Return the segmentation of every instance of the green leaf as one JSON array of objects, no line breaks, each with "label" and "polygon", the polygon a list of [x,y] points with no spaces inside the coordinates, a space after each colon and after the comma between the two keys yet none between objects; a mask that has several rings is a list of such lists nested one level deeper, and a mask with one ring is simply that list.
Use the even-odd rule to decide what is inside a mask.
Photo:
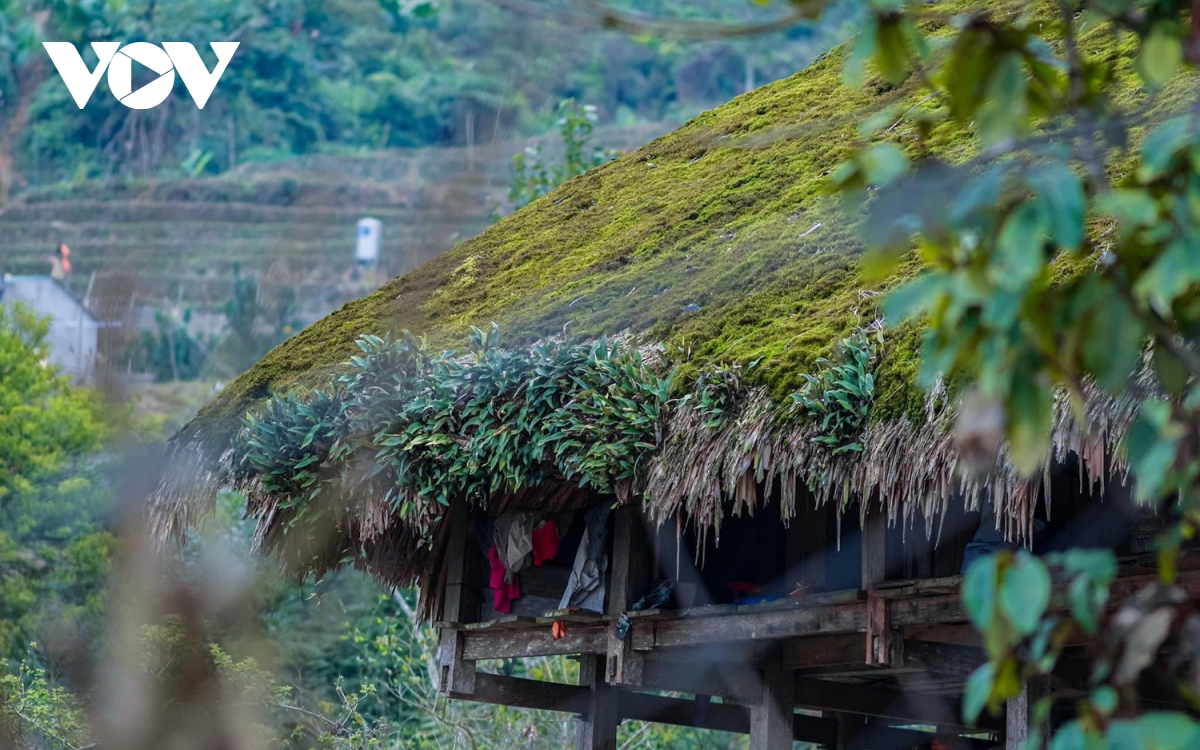
[{"label": "green leaf", "polygon": [[1030,174],[1030,182],[1038,192],[1039,198],[1047,205],[1050,222],[1050,235],[1059,246],[1069,250],[1079,249],[1084,237],[1085,197],[1081,179],[1063,164],[1051,164]]},{"label": "green leaf", "polygon": [[898,85],[904,82],[908,75],[909,57],[904,31],[899,22],[899,15],[877,24],[877,36],[875,62],[882,76],[890,83]]},{"label": "green leaf", "polygon": [[1147,301],[1156,311],[1165,316],[1170,315],[1172,305],[1176,299],[1188,292],[1190,287],[1200,281],[1200,242],[1189,236],[1175,241],[1142,275],[1135,284],[1134,291],[1139,298]]},{"label": "green leaf", "polygon": [[1103,685],[1095,690],[1091,697],[1091,702],[1098,712],[1105,716],[1111,715],[1116,710],[1118,703],[1118,696],[1115,690],[1111,686]]},{"label": "green leaf", "polygon": [[858,88],[863,84],[865,77],[865,67],[868,60],[875,56],[877,48],[878,38],[875,17],[871,15],[864,28],[860,29],[843,69],[843,77],[849,87]]},{"label": "green leaf", "polygon": [[1138,731],[1147,750],[1194,750],[1200,743],[1200,727],[1195,720],[1183,713],[1171,712],[1152,712],[1141,716],[1136,722]]},{"label": "green leaf", "polygon": [[1045,227],[1042,213],[1032,201],[1022,204],[1008,216],[1001,229],[997,242],[999,257],[998,271],[1002,277],[997,282],[1009,288],[1023,288],[1040,274],[1045,263],[1043,248]]},{"label": "green leaf", "polygon": [[894,144],[885,142],[874,145],[861,155],[865,177],[871,185],[884,186],[892,182],[908,170],[909,161],[904,152]]},{"label": "green leaf", "polygon": [[1168,348],[1157,341],[1153,349],[1153,362],[1158,380],[1167,393],[1178,396],[1182,394],[1188,385],[1189,374],[1186,364]]},{"label": "green leaf", "polygon": [[991,625],[996,609],[997,597],[998,557],[994,555],[979,559],[969,567],[964,578],[961,591],[964,606],[972,622],[981,629],[986,629]]},{"label": "green leaf", "polygon": [[293,468],[297,470],[304,468],[320,460],[320,456],[315,454],[311,454],[297,463]]},{"label": "green leaf", "polygon": [[1016,556],[1012,564],[1003,571],[999,595],[1000,609],[1021,635],[1030,635],[1035,631],[1049,603],[1051,588],[1051,579],[1043,563],[1026,552],[1021,551]]},{"label": "green leaf", "polygon": [[1137,170],[1137,178],[1145,183],[1160,176],[1168,167],[1172,159],[1182,146],[1193,137],[1191,117],[1181,116],[1166,121],[1147,135],[1141,150],[1142,163]]},{"label": "green leaf", "polygon": [[934,272],[928,272],[889,292],[883,302],[882,308],[885,319],[894,324],[925,313],[935,304],[949,286],[947,276]]},{"label": "green leaf", "polygon": [[1136,722],[1129,720],[1116,720],[1109,724],[1105,736],[1105,750],[1147,750],[1142,737],[1141,732]]},{"label": "green leaf", "polygon": [[1149,89],[1159,88],[1169,80],[1178,68],[1183,58],[1182,40],[1165,24],[1159,23],[1154,26],[1148,36],[1144,40],[1134,65]]},{"label": "green leaf", "polygon": [[1079,720],[1073,720],[1060,728],[1055,734],[1050,745],[1050,750],[1107,750],[1102,742],[1098,744],[1091,741],[1086,730]]},{"label": "green leaf", "polygon": [[996,669],[995,663],[990,661],[973,670],[965,685],[963,711],[964,717],[969,724],[974,724],[983,709],[987,704],[992,692]]},{"label": "green leaf", "polygon": [[1099,197],[1095,203],[1098,212],[1116,217],[1124,230],[1129,231],[1136,228],[1153,225],[1158,220],[1158,204],[1144,189],[1117,188]]},{"label": "green leaf", "polygon": [[1009,394],[1007,404],[1009,455],[1015,469],[1021,474],[1029,476],[1041,469],[1047,457],[1050,445],[1053,414],[1053,392],[1047,384],[1031,382],[1015,387]]},{"label": "green leaf", "polygon": [[951,205],[950,220],[960,224],[977,211],[990,209],[998,199],[1004,178],[1010,168],[1010,163],[1001,162],[980,175],[970,180],[957,192]]},{"label": "green leaf", "polygon": [[1134,370],[1140,365],[1146,332],[1140,318],[1132,313],[1122,300],[1110,297],[1102,299],[1092,308],[1087,318],[1080,352],[1082,363],[1096,378],[1100,386],[1113,393],[1117,393],[1127,385]]},{"label": "green leaf", "polygon": [[980,141],[986,147],[1015,136],[1022,129],[1028,110],[1026,97],[1028,80],[1021,57],[1014,52],[1002,56],[993,69],[989,78],[983,104],[977,112],[977,123]]},{"label": "green leaf", "polygon": [[1142,404],[1138,417],[1130,429],[1126,441],[1130,466],[1137,480],[1136,489],[1139,498],[1146,500],[1158,499],[1164,480],[1174,464],[1177,456],[1178,441],[1182,434],[1182,429],[1170,423],[1170,406],[1162,401],[1147,401]]}]

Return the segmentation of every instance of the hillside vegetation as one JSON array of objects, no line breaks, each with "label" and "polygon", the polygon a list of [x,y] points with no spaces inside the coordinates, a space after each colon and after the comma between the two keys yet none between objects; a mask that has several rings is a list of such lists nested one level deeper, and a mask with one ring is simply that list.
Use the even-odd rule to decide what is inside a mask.
[{"label": "hillside vegetation", "polygon": [[[380,278],[385,279],[410,270],[487,227],[507,200],[510,156],[527,142],[504,142],[482,147],[396,149],[359,155],[299,157],[274,164],[248,164],[227,175],[196,178],[91,180],[30,190],[0,213],[0,272],[46,273],[46,255],[61,241],[71,246],[75,273],[71,283],[79,297],[85,296],[92,272],[136,273],[142,299],[181,301],[195,308],[218,310],[230,296],[235,269],[263,277],[266,284],[292,286],[318,315],[354,293],[339,286],[352,266],[356,221],[369,214],[385,222]],[[668,126],[651,124],[638,127],[601,129],[596,142],[613,149],[630,149]]]},{"label": "hillside vegetation", "polygon": [[[617,33],[587,33],[547,18],[517,16],[491,3],[472,0],[398,2],[394,0],[350,0],[215,4],[198,0],[106,2],[33,2],[6,0],[0,4],[0,122],[8,123],[0,140],[0,206],[21,189],[92,177],[221,174],[248,162],[276,161],[296,155],[353,153],[391,147],[486,144],[543,131],[553,124],[555,103],[568,96],[597,106],[602,122],[622,124],[667,119],[731,97],[760,82],[788,75],[838,40],[848,12],[830,13],[820,26],[804,24],[761,45],[742,40],[702,43],[636,39]],[[86,109],[78,110],[39,46],[42,39],[79,44],[92,66],[95,59],[85,43],[97,38],[121,41],[177,39],[195,43],[209,66],[215,61],[207,42],[236,40],[241,45],[203,112],[197,111],[178,82],[172,105],[147,112],[127,109],[113,98],[102,80]],[[657,0],[625,5],[668,16],[730,20],[763,15],[754,5],[708,0],[682,8]],[[537,54],[529,54],[530,39],[537,39]]]}]

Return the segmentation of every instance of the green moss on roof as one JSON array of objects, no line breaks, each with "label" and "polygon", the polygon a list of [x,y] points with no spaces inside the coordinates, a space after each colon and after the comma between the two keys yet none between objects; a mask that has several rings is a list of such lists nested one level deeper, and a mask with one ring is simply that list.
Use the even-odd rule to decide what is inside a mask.
[{"label": "green moss on roof", "polygon": [[[568,329],[577,337],[632,331],[651,341],[692,348],[694,362],[762,360],[752,374],[778,400],[801,385],[801,374],[861,321],[875,316],[875,297],[863,291],[880,291],[918,270],[910,263],[882,282],[870,283],[861,275],[855,223],[826,194],[826,176],[862,142],[856,128],[872,114],[894,104],[899,112],[923,104],[910,85],[896,90],[878,81],[855,90],[842,83],[843,52],[835,51],[801,72],[742,96],[631,153],[575,179],[429,263],[319,321],[273,351],[235,381],[185,430],[228,439],[244,411],[269,393],[328,382],[331,372],[356,351],[356,337],[406,329],[427,337],[434,346],[461,347],[470,325],[500,324],[509,346]],[[879,361],[875,421],[923,414],[923,397],[913,384],[920,333],[914,325],[891,332]],[[1130,108],[1146,103],[1124,49],[1097,31],[1084,39],[1084,54],[1124,55],[1118,104]],[[927,143],[934,155],[954,162],[971,157],[975,147],[970,130],[951,124],[939,128]],[[906,148],[914,149],[916,130],[903,121],[887,135]],[[1163,107],[1175,108],[1190,88],[1182,83],[1158,95]]]}]

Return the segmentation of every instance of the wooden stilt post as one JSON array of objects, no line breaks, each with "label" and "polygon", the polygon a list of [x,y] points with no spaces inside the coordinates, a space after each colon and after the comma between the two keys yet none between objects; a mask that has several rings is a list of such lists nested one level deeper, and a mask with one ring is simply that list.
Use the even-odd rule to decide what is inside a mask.
[{"label": "wooden stilt post", "polygon": [[1011,699],[1007,706],[1005,741],[1005,750],[1024,750],[1028,740],[1035,731],[1040,734],[1044,742],[1048,737],[1050,728],[1047,722],[1038,723],[1034,715],[1036,703],[1046,694],[1047,687],[1042,681],[1032,680],[1025,683],[1018,695]]},{"label": "wooden stilt post", "polygon": [[[618,615],[629,610],[633,603],[646,593],[648,580],[648,546],[645,539],[644,523],[638,506],[631,504],[618,508],[615,513],[613,536],[613,553],[606,608],[607,615]],[[642,654],[632,649],[633,637],[628,637],[623,641],[617,640],[614,633],[610,632],[608,642],[606,670],[604,674],[610,684],[640,687],[643,681],[644,659]]]},{"label": "wooden stilt post", "polygon": [[605,656],[585,656],[580,660],[580,685],[587,687],[587,713],[579,722],[577,732],[576,750],[617,750],[617,730],[619,723],[618,690],[605,682]]},{"label": "wooden stilt post", "polygon": [[763,699],[760,705],[751,708],[751,750],[791,750],[793,738],[795,675],[783,668],[782,655],[778,647],[773,647],[764,658],[763,681]]},{"label": "wooden stilt post", "polygon": [[823,712],[823,715],[837,720],[837,730],[836,743],[828,750],[859,750],[862,746],[864,730],[866,728],[867,718],[861,715],[842,712]]},{"label": "wooden stilt post", "polygon": [[868,508],[868,514],[864,521],[861,544],[862,578],[862,588],[868,593],[867,626],[865,648],[865,664],[877,666],[893,666],[895,651],[895,635],[892,630],[890,620],[890,611],[886,600],[876,596],[876,585],[884,581],[886,576],[886,518],[881,508],[872,514]]},{"label": "wooden stilt post", "polygon": [[[478,618],[478,593],[473,584],[472,566],[469,561],[469,511],[463,503],[453,503],[444,522],[451,524],[446,552],[446,582],[443,600],[443,619],[456,623],[471,622]],[[439,652],[440,672],[439,689],[444,693],[470,694],[475,690],[475,662],[463,658],[465,642],[462,630],[443,629],[440,634]]]}]

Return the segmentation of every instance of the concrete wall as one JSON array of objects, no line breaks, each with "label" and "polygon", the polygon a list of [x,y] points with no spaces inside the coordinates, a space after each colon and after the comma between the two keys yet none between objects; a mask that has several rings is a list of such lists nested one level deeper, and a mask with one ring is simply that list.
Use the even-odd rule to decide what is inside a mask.
[{"label": "concrete wall", "polygon": [[98,324],[91,314],[56,281],[48,276],[5,276],[0,289],[0,305],[22,302],[40,316],[52,319],[48,339],[51,362],[78,380],[87,380],[93,372],[97,350]]}]

